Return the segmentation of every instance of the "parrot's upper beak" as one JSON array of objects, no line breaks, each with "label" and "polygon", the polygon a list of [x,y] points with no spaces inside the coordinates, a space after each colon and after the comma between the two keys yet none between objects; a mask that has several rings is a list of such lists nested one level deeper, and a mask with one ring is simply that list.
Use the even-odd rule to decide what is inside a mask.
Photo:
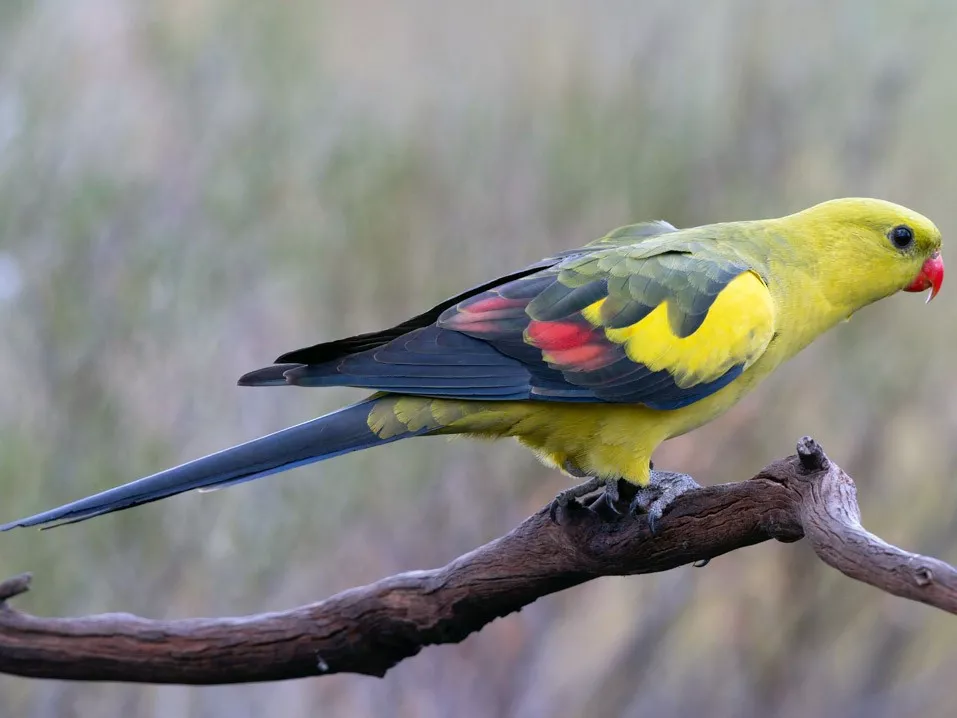
[{"label": "parrot's upper beak", "polygon": [[943,282],[944,276],[944,263],[939,251],[935,251],[923,264],[921,270],[913,282],[905,287],[903,291],[914,292],[919,292],[927,289],[931,289],[927,302],[933,299],[939,291]]}]

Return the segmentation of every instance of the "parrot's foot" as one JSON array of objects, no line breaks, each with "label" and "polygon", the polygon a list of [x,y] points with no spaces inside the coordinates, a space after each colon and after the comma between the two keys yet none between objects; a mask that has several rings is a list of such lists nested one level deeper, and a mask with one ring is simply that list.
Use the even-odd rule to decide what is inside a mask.
[{"label": "parrot's foot", "polygon": [[657,533],[659,522],[673,501],[679,496],[689,491],[702,488],[690,475],[678,473],[652,470],[650,476],[650,481],[646,486],[639,488],[629,509],[633,513],[646,513],[650,530],[653,535]]},{"label": "parrot's foot", "polygon": [[[615,504],[619,501],[618,484],[618,479],[607,479],[596,477],[591,477],[587,481],[560,492],[551,503],[550,514],[552,521],[558,523],[558,512],[566,509],[575,502],[584,497],[604,489],[604,495],[596,500],[605,500],[608,506],[615,510]],[[578,475],[565,466],[565,470],[572,475]]]}]

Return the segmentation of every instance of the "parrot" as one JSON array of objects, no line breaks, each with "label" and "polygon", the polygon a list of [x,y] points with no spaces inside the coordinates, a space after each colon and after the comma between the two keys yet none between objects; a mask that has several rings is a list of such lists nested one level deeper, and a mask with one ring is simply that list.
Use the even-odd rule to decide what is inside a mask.
[{"label": "parrot", "polygon": [[[0,527],[50,526],[80,521],[197,489],[206,490],[237,484],[356,451],[414,437],[457,434],[483,439],[515,438],[549,466],[586,481],[557,495],[562,504],[623,480],[635,488],[648,487],[656,477],[651,456],[660,443],[699,427],[723,414],[789,358],[865,306],[901,291],[939,293],[944,277],[940,230],[927,217],[902,206],[874,198],[833,199],[780,218],[726,222],[681,229],[661,220],[623,226],[577,249],[562,252],[467,290],[391,328],[318,344],[283,354],[273,364],[241,376],[239,386],[359,387],[373,393],[337,411]],[[683,490],[678,481],[668,501]],[[652,506],[659,516],[668,506]]]}]

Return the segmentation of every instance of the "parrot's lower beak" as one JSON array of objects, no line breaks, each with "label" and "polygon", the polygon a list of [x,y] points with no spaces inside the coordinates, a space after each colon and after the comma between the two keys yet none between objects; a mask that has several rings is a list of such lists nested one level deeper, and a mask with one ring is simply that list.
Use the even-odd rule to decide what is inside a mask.
[{"label": "parrot's lower beak", "polygon": [[931,289],[927,302],[931,301],[938,293],[944,280],[944,262],[939,252],[935,252],[932,256],[925,261],[919,273],[912,283],[904,287],[904,291],[913,292],[919,292],[927,289]]}]

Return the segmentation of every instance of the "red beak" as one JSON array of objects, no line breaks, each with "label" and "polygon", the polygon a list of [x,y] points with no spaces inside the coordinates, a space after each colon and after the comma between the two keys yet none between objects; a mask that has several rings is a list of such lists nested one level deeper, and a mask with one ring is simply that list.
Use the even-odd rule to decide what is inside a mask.
[{"label": "red beak", "polygon": [[944,262],[939,252],[934,252],[934,254],[924,262],[920,272],[910,285],[905,286],[903,291],[914,292],[919,292],[928,289],[932,290],[927,300],[929,303],[938,293],[944,280]]}]

